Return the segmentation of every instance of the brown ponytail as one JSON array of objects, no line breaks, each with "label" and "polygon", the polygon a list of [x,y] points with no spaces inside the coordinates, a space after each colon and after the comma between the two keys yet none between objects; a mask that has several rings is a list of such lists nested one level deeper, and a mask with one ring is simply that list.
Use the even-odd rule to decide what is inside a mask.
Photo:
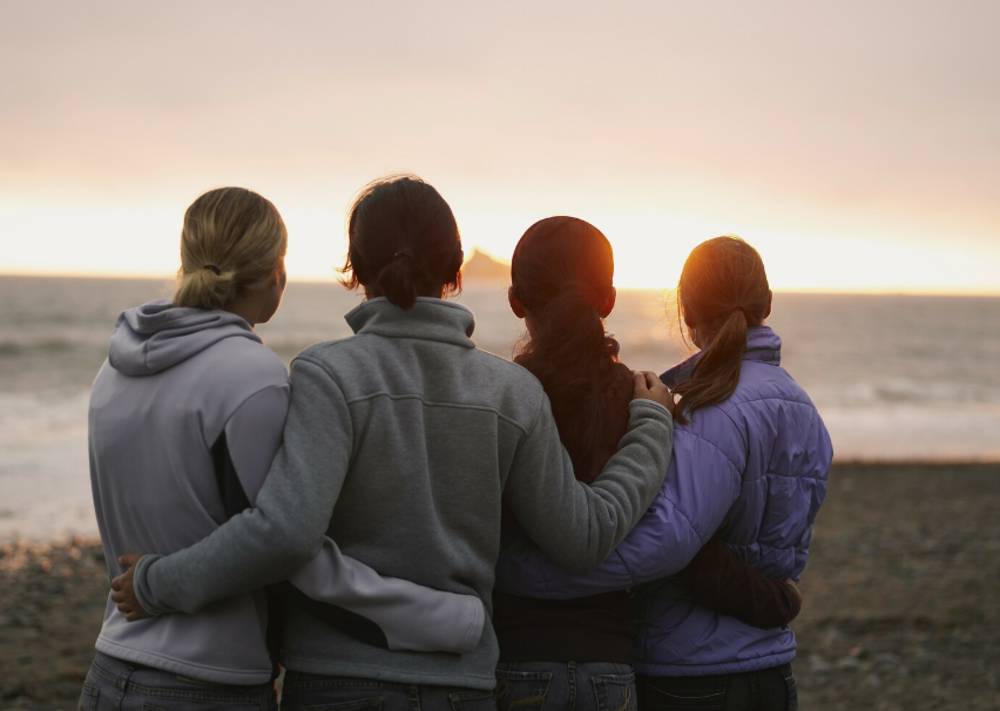
[{"label": "brown ponytail", "polygon": [[398,252],[387,264],[380,269],[376,275],[372,291],[384,296],[391,302],[405,309],[411,308],[415,303],[418,293],[412,256],[407,256]]},{"label": "brown ponytail", "polygon": [[522,305],[531,324],[530,337],[521,344],[514,360],[535,374],[549,397],[560,436],[570,455],[578,478],[587,482],[595,478],[615,448],[627,422],[627,403],[631,394],[632,380],[630,371],[618,361],[619,343],[605,332],[601,313],[613,303],[613,258],[610,244],[601,232],[585,221],[567,217],[554,217],[537,222],[526,231],[516,247],[512,262],[512,300]]},{"label": "brown ponytail", "polygon": [[730,397],[737,387],[749,328],[760,325],[770,312],[771,295],[763,263],[755,249],[741,239],[725,236],[706,241],[696,247],[685,262],[678,288],[678,307],[683,320],[702,349],[700,358],[690,378],[678,384],[674,391],[680,398],[674,418],[685,423],[689,415],[700,408],[719,403]]}]

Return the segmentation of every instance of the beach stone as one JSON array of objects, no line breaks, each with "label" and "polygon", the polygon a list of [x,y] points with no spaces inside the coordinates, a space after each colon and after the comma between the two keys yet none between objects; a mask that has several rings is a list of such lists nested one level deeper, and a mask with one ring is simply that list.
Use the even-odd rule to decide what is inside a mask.
[{"label": "beach stone", "polygon": [[899,665],[900,660],[897,655],[890,653],[880,653],[874,656],[874,662],[879,665],[884,666],[894,667]]},{"label": "beach stone", "polygon": [[821,656],[817,654],[813,654],[809,656],[808,661],[810,671],[821,674],[828,672],[834,667]]},{"label": "beach stone", "polygon": [[857,670],[863,668],[862,662],[856,658],[851,656],[846,656],[837,660],[834,664],[835,667],[840,670]]}]

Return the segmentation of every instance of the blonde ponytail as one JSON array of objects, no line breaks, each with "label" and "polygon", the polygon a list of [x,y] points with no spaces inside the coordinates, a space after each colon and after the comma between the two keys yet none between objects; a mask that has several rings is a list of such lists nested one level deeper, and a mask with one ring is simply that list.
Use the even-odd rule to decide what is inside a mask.
[{"label": "blonde ponytail", "polygon": [[287,231],[280,215],[272,203],[256,193],[242,188],[226,187],[207,192],[195,200],[185,213],[181,239],[181,262],[173,301],[176,305],[206,309],[222,309],[245,289],[266,281],[274,272],[285,252],[287,244]]}]

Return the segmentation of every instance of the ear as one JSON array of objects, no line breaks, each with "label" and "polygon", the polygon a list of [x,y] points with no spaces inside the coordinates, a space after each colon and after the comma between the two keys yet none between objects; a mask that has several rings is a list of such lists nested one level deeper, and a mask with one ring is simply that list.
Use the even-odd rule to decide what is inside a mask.
[{"label": "ear", "polygon": [[525,318],[526,312],[522,303],[515,294],[513,287],[509,287],[508,292],[508,300],[512,311],[517,318]]},{"label": "ear", "polygon": [[769,289],[768,293],[766,309],[765,310],[762,317],[762,321],[770,316],[772,307],[772,302],[773,294]]},{"label": "ear", "polygon": [[284,259],[282,257],[279,261],[275,269],[274,276],[274,283],[280,290],[284,290],[287,283],[287,272]]},{"label": "ear", "polygon": [[616,290],[613,286],[610,290],[605,302],[599,312],[601,318],[607,318],[613,310],[616,302],[616,298],[617,294]]}]

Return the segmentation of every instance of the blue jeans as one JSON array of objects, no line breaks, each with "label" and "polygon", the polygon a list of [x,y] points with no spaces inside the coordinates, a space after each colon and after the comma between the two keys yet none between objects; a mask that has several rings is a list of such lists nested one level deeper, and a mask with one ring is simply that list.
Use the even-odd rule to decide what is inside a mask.
[{"label": "blue jeans", "polygon": [[322,676],[287,670],[284,678],[281,707],[283,711],[497,711],[493,691],[454,687],[405,684],[379,681],[374,679]]},{"label": "blue jeans", "polygon": [[215,684],[187,678],[168,672],[125,662],[98,652],[86,676],[78,708],[82,711],[278,711],[273,684],[247,686]]},{"label": "blue jeans", "polygon": [[497,669],[497,711],[636,711],[636,691],[634,670],[630,665],[613,663],[593,662],[501,662]]},{"label": "blue jeans", "polygon": [[640,705],[644,711],[675,711],[699,709],[706,711],[796,711],[798,705],[796,683],[789,664],[778,667],[737,674],[697,677],[639,677],[638,686]]}]

